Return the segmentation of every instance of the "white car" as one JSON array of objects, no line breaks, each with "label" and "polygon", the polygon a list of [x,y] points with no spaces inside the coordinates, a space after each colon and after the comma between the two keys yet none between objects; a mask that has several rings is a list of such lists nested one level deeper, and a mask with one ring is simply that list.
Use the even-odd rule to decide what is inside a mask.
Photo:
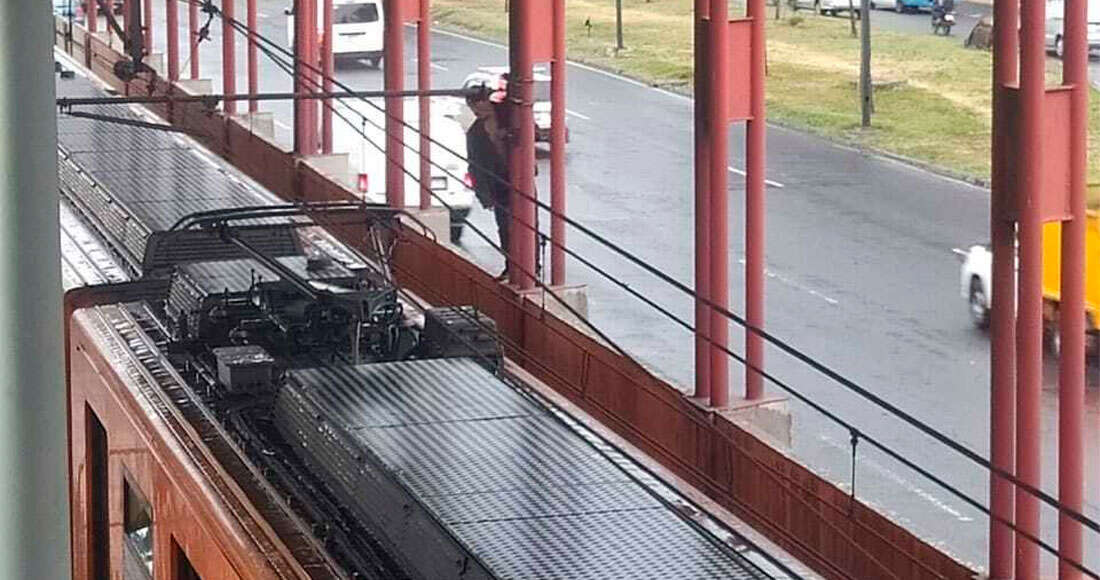
[{"label": "white car", "polygon": [[[549,142],[551,133],[551,82],[552,78],[543,68],[535,68],[534,73],[534,102],[533,106],[536,129],[536,141]],[[469,88],[483,86],[494,90],[503,86],[502,76],[510,71],[508,66],[487,66],[480,67],[473,73],[467,76],[463,83],[463,88]],[[568,126],[566,129],[566,142],[569,138]]]},{"label": "white car", "polygon": [[[333,50],[334,60],[338,63],[342,61],[365,61],[371,68],[378,68],[383,56],[384,28],[383,8],[381,0],[333,0]],[[287,16],[287,28],[288,44],[293,50],[295,34],[295,20],[292,5],[283,11]],[[319,34],[323,32],[323,2],[317,1],[317,25]]]},{"label": "white car", "polygon": [[[467,173],[465,133],[460,123],[451,116],[451,109],[446,102],[432,99],[431,136],[438,144],[431,145],[431,206],[436,207],[449,207],[451,220],[450,238],[457,243],[463,234],[466,219],[472,209],[475,198]],[[348,154],[354,186],[368,202],[385,203],[386,156],[383,152],[385,145],[385,113],[366,102],[355,99],[346,99],[336,109],[353,122],[353,127],[334,114],[333,135],[334,152]],[[416,129],[419,125],[419,111],[416,97],[405,100],[404,119],[407,124],[404,137],[405,195],[407,207],[418,207],[421,191],[418,181],[420,162],[419,149],[420,135]],[[368,119],[364,124],[358,114],[351,114],[348,107],[362,113]],[[383,100],[371,100],[380,107],[384,106]]]},{"label": "white car", "polygon": [[960,272],[960,284],[962,297],[968,300],[970,316],[976,327],[983,329],[989,326],[992,291],[991,271],[992,267],[992,254],[987,245],[975,244],[967,250],[956,249],[955,253],[962,258],[963,262]]},{"label": "white car", "polygon": [[829,14],[835,16],[842,12],[848,11],[854,7],[857,17],[859,16],[860,0],[852,0],[852,4],[849,4],[849,0],[790,0],[790,5],[794,10],[803,9],[810,9],[821,15]]},{"label": "white car", "polygon": [[[1046,5],[1046,18],[1045,37],[1046,47],[1061,59],[1064,53],[1063,40],[1064,14],[1065,4],[1064,0],[1047,0]],[[1100,0],[1088,0],[1087,17],[1087,40],[1089,53],[1100,48]]]}]

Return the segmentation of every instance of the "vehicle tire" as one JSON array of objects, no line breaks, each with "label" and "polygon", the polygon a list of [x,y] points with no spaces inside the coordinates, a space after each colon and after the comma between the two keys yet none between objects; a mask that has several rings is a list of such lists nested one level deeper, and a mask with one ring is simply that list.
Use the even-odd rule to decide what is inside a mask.
[{"label": "vehicle tire", "polygon": [[464,224],[452,224],[450,228],[450,241],[454,244],[460,243],[464,230]]},{"label": "vehicle tire", "polygon": [[1059,317],[1057,309],[1055,309],[1051,320],[1043,324],[1043,337],[1044,345],[1049,353],[1056,358],[1060,356],[1061,348],[1061,338]]},{"label": "vehicle tire", "polygon": [[988,328],[990,320],[990,312],[982,284],[980,278],[974,276],[971,280],[969,292],[969,302],[970,316],[973,323],[977,328],[983,330]]},{"label": "vehicle tire", "polygon": [[379,69],[381,62],[381,57],[373,57],[365,60],[369,68],[374,69]]},{"label": "vehicle tire", "polygon": [[1064,50],[1063,39],[1059,36],[1055,38],[1054,52],[1056,56],[1060,59],[1064,59]]}]

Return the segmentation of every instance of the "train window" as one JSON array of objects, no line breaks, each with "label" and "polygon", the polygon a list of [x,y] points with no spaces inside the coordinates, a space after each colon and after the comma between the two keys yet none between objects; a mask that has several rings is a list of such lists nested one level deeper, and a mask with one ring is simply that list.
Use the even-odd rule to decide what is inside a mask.
[{"label": "train window", "polygon": [[153,575],[153,516],[152,507],[141,491],[124,477],[124,536],[125,542],[124,577],[128,580],[132,577],[136,580],[151,579]]},{"label": "train window", "polygon": [[172,537],[173,569],[173,573],[172,580],[201,580],[201,577],[193,567],[182,548],[176,541],[175,537]]},{"label": "train window", "polygon": [[110,580],[109,521],[108,442],[106,430],[90,406],[86,405],[85,409],[86,443],[86,463],[88,471],[87,512],[89,520],[88,577],[94,580]]}]

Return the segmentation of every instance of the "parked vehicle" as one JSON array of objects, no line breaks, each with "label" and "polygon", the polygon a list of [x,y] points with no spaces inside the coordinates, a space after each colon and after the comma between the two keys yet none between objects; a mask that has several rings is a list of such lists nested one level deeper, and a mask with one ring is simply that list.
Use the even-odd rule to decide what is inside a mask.
[{"label": "parked vehicle", "polygon": [[[333,0],[333,49],[334,59],[337,63],[365,61],[371,68],[379,68],[383,54],[384,26],[382,1],[378,0]],[[288,45],[293,47],[295,34],[293,4],[284,11],[287,16],[287,27]],[[318,15],[317,20],[319,31],[323,20],[323,2],[317,2]]]},{"label": "parked vehicle", "polygon": [[806,9],[811,9],[818,14],[835,16],[842,12],[844,12],[854,9],[857,17],[859,16],[860,0],[851,0],[851,5],[848,0],[790,0],[790,5],[793,10]]},{"label": "parked vehicle", "polygon": [[955,24],[956,20],[954,11],[943,12],[939,10],[933,9],[931,22],[933,34],[942,34],[946,36],[950,35],[951,29]]},{"label": "parked vehicle", "polygon": [[[468,184],[467,170],[465,133],[459,122],[450,116],[449,110],[444,102],[432,99],[431,137],[439,143],[431,145],[431,175],[432,207],[450,207],[451,226],[450,237],[453,242],[458,242],[464,230],[465,220],[473,206],[475,196]],[[385,146],[385,113],[361,100],[346,100],[336,109],[356,123],[360,120],[359,114],[348,114],[345,107],[350,107],[366,116],[367,122],[353,127],[337,117],[333,124],[334,152],[347,154],[354,187],[367,201],[384,204],[386,196],[385,184],[386,156],[380,148]],[[419,133],[412,127],[419,127],[419,112],[416,97],[405,100],[404,120],[410,127],[406,128],[404,138],[405,145],[404,165],[412,175],[406,174],[404,187],[407,206],[418,206],[420,197],[419,172]],[[380,100],[375,103],[380,107],[385,104]],[[366,134],[368,141],[364,140],[361,132]]]},{"label": "parked vehicle", "polygon": [[[1064,0],[1047,0],[1046,5],[1046,20],[1045,37],[1047,49],[1062,59],[1064,52],[1063,40],[1064,20],[1064,12],[1065,4]],[[1089,52],[1100,49],[1100,0],[1088,0],[1088,10],[1087,39]]]},{"label": "parked vehicle", "polygon": [[[955,250],[963,260],[960,275],[961,295],[968,300],[970,317],[975,326],[983,329],[989,326],[992,291],[991,274],[992,254],[987,244],[976,244],[965,250]],[[1061,222],[1050,222],[1043,225],[1042,241],[1043,257],[1042,288],[1044,300],[1044,327],[1048,346],[1056,352],[1059,347],[1058,319],[1061,290],[1060,258],[1061,246]],[[1085,291],[1086,305],[1086,329],[1095,350],[1097,334],[1100,330],[1097,325],[1100,320],[1100,214],[1090,211],[1087,218]]]},{"label": "parked vehicle", "polygon": [[[551,118],[551,83],[552,77],[542,69],[536,68],[534,74],[534,103],[533,107],[536,127],[536,141],[550,142]],[[501,78],[510,70],[505,66],[486,66],[479,68],[473,73],[467,76],[463,83],[464,88],[483,86],[493,89],[505,86]],[[566,131],[566,141],[570,140],[567,126]]]},{"label": "parked vehicle", "polygon": [[874,9],[892,9],[899,13],[926,11],[930,11],[933,4],[933,0],[872,0],[870,6]]}]

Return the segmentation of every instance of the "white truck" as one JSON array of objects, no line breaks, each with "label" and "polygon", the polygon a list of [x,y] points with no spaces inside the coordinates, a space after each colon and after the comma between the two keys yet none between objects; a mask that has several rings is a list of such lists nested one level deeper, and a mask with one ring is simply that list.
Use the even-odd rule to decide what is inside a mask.
[{"label": "white truck", "polygon": [[[960,285],[962,296],[967,299],[971,319],[976,326],[983,329],[989,326],[992,291],[992,254],[987,244],[975,244],[964,250],[956,248],[955,252],[963,261],[960,272]],[[1060,347],[1060,335],[1057,331],[1060,314],[1061,284],[1061,222],[1048,222],[1043,225],[1042,238],[1042,283],[1044,328],[1047,346],[1056,353]],[[1090,211],[1086,220],[1085,255],[1085,285],[1086,327],[1090,352],[1096,352],[1100,344],[1097,340],[1100,317],[1100,214]]]},{"label": "white truck", "polygon": [[[384,29],[383,6],[381,0],[333,0],[333,54],[335,63],[364,61],[372,68],[379,68],[383,54]],[[295,17],[292,5],[283,11],[287,18],[287,45],[293,48],[295,35]],[[323,31],[323,2],[317,1],[317,25],[319,36]]]},{"label": "white truck", "polygon": [[[432,99],[431,136],[438,144],[431,145],[431,206],[436,207],[449,207],[451,222],[450,235],[452,242],[458,243],[464,230],[465,220],[471,211],[475,198],[467,172],[465,133],[460,123],[454,117],[458,109],[452,101],[445,99]],[[347,153],[354,185],[367,201],[380,204],[386,201],[385,189],[386,159],[383,151],[386,144],[384,104],[383,100],[372,100],[368,103],[358,99],[345,99],[335,108],[352,122],[350,124],[334,114],[333,125],[333,148],[335,153]],[[421,192],[418,180],[420,163],[419,109],[417,98],[408,98],[404,105],[404,119],[407,124],[404,135],[405,149],[404,157],[406,206],[418,207]],[[362,113],[366,120],[362,119],[358,113]]]}]

